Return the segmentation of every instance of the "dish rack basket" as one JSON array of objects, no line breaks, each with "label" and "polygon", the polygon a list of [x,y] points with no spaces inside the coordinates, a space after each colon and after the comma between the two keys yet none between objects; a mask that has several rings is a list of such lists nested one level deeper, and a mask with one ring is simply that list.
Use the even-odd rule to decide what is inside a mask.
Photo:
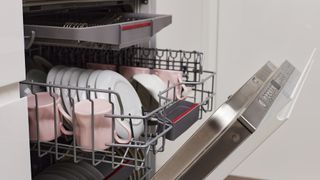
[{"label": "dish rack basket", "polygon": [[[172,124],[163,116],[165,111],[179,101],[178,99],[169,99],[164,95],[169,91],[183,84],[190,88],[193,91],[183,100],[196,103],[199,108],[199,115],[197,120],[201,119],[204,113],[213,110],[214,85],[215,81],[215,73],[210,71],[203,71],[201,65],[203,54],[195,51],[188,51],[133,47],[117,51],[109,49],[93,48],[84,48],[64,47],[53,45],[35,45],[27,51],[27,56],[39,55],[47,59],[54,65],[62,65],[86,68],[86,63],[97,63],[110,64],[151,68],[174,70],[183,72],[183,78],[184,82],[174,85],[159,93],[159,107],[151,111],[145,112],[142,107],[143,114],[136,116],[122,114],[105,114],[114,122],[116,118],[130,122],[132,132],[132,119],[141,119],[144,124],[144,130],[140,138],[131,140],[128,144],[119,144],[112,137],[112,143],[108,144],[109,148],[105,150],[95,150],[93,145],[89,152],[82,151],[80,146],[76,144],[76,135],[59,137],[56,136],[54,140],[49,142],[40,141],[38,136],[36,141],[31,142],[31,149],[38,152],[38,156],[42,157],[48,154],[53,154],[56,160],[60,160],[66,158],[71,159],[75,162],[82,160],[88,160],[95,166],[101,163],[111,163],[113,168],[117,168],[121,166],[133,167],[137,170],[144,169],[146,173],[149,168],[149,153],[157,154],[156,153],[165,151],[166,134],[172,129]],[[57,88],[61,92],[68,92],[69,96],[71,91],[85,91],[88,95],[92,93],[105,93],[108,97],[115,96],[119,104],[124,101],[117,92],[107,89],[97,89],[88,87],[84,88],[65,86],[35,82],[24,81],[20,83],[30,87],[32,94],[36,96],[35,89],[41,89],[48,90],[52,94]],[[72,118],[74,118],[74,99],[70,97],[70,101],[72,112]],[[107,98],[111,104],[116,104],[111,100],[115,98]],[[37,119],[37,126],[39,132],[39,119]],[[92,136],[94,139],[94,130],[92,125]],[[71,125],[73,130],[77,127]],[[36,109],[39,107],[36,102]],[[95,112],[92,108],[90,112]],[[90,96],[87,96],[91,102]],[[121,149],[122,153],[118,153]]]},{"label": "dish rack basket", "polygon": [[144,14],[145,13],[133,13],[130,5],[121,4],[123,5],[103,6],[87,9],[89,8],[81,8],[56,11],[49,14],[38,12],[26,13],[24,17],[24,27],[25,35],[33,34],[35,41],[42,40],[48,41],[49,40],[58,41],[65,44],[76,44],[79,42],[86,42],[106,44],[115,49],[120,49],[132,46],[149,40],[156,34],[164,28],[171,24],[172,20],[171,15]]}]

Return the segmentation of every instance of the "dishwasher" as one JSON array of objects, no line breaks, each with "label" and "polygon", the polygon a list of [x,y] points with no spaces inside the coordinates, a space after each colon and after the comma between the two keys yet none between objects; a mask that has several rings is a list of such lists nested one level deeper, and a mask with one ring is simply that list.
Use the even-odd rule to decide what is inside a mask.
[{"label": "dishwasher", "polygon": [[[252,152],[288,118],[312,64],[312,56],[305,69],[301,74],[288,60],[278,67],[269,62],[265,65],[222,105],[213,112],[215,91],[215,72],[204,70],[202,65],[203,53],[195,51],[160,49],[156,48],[154,35],[172,23],[172,17],[168,15],[157,15],[150,12],[140,13],[142,4],[152,6],[152,2],[137,0],[23,0],[23,7],[27,80],[20,83],[20,96],[28,96],[29,125],[30,133],[30,146],[32,178],[37,179],[174,179],[197,179],[204,178],[213,171],[217,178],[224,177]],[[206,113],[213,113],[208,119],[159,171],[155,172],[155,156],[166,149],[166,141],[174,141],[197,121],[203,119]],[[145,73],[134,75],[132,79],[128,78],[129,85],[115,73],[127,68],[132,70],[154,72],[153,74]],[[164,71],[180,78],[174,84],[169,81],[158,88],[157,78]],[[53,125],[44,124],[43,118],[50,115]],[[72,77],[78,71],[76,84],[71,81]],[[45,98],[50,101],[49,105],[42,105]],[[57,72],[51,81],[52,72],[55,67]],[[139,93],[131,93],[130,85]],[[45,71],[45,76],[34,69]],[[272,120],[282,118],[277,124]],[[113,86],[107,86],[106,82],[112,82]],[[140,102],[133,104],[137,96]],[[69,72],[69,79],[63,81]],[[83,74],[85,80],[80,80]]]}]

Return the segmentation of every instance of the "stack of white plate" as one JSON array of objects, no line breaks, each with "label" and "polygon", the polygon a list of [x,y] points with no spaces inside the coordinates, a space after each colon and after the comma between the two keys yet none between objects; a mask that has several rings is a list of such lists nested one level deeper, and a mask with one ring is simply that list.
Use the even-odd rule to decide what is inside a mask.
[{"label": "stack of white plate", "polygon": [[[97,89],[110,90],[117,92],[121,99],[119,102],[115,95],[112,95],[110,101],[114,104],[114,114],[121,115],[121,111],[120,109],[121,103],[123,108],[123,115],[142,116],[142,105],[138,95],[128,80],[121,75],[113,71],[107,70],[95,70],[61,66],[55,66],[50,70],[48,74],[46,83],[49,84],[60,85],[68,87],[76,87]],[[63,103],[66,110],[69,114],[72,114],[71,107],[70,99],[72,98],[75,103],[82,100],[89,99],[96,99],[96,98],[109,100],[109,94],[107,93],[97,92],[91,91],[90,96],[86,91],[82,90],[70,90],[67,88],[55,88],[51,90],[58,94],[62,97]],[[141,119],[132,119],[134,137],[137,138],[141,135],[144,129],[143,120]],[[125,138],[126,134],[124,128],[123,130],[119,124],[116,128],[120,136]],[[129,119],[125,119],[125,120],[129,127]],[[47,90],[50,91],[49,87]]]}]

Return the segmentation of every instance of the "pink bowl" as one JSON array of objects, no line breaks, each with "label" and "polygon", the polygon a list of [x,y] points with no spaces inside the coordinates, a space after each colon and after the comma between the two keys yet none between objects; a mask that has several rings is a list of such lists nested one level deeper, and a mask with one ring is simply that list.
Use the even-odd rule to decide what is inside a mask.
[{"label": "pink bowl", "polygon": [[117,66],[112,64],[108,64],[92,63],[87,63],[87,68],[97,70],[110,70],[115,71],[117,70]]},{"label": "pink bowl", "polygon": [[131,80],[134,75],[137,74],[150,74],[150,70],[149,68],[137,67],[124,66],[120,66],[119,69],[120,74],[124,76],[126,79]]}]

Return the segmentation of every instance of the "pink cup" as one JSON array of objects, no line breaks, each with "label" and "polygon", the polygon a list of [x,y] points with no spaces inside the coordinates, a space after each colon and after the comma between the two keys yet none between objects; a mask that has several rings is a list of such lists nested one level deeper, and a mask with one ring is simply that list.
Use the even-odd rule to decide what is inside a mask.
[{"label": "pink cup", "polygon": [[117,70],[117,66],[112,64],[108,64],[92,63],[87,63],[87,68],[97,70],[110,70],[115,71]]},{"label": "pink cup", "polygon": [[[32,94],[27,97],[28,105],[29,127],[30,138],[33,142],[37,140],[37,132],[39,132],[39,140],[42,141],[50,141],[54,139],[55,139],[55,123],[53,122],[56,122],[56,135],[58,138],[61,134],[62,120],[59,114],[57,106],[61,105],[61,98],[56,94],[52,93],[52,98],[48,92],[38,92],[40,93],[36,93],[38,105],[38,113],[39,127],[39,131],[37,131],[37,118],[36,113],[37,115],[36,106],[36,99],[35,95]],[[55,99],[56,109],[56,117],[54,117],[54,103],[53,96]],[[56,121],[53,119],[56,118]]]},{"label": "pink cup", "polygon": [[177,86],[176,85],[183,82],[182,78],[183,72],[181,71],[170,70],[158,69],[152,69],[150,74],[154,74],[158,76],[165,82],[168,87],[176,86],[175,91],[174,93],[174,90],[174,89],[169,90],[168,93],[168,98],[171,99],[175,99],[173,98],[176,97],[178,99],[183,99],[182,94],[183,91],[189,91],[187,87],[184,84]]},{"label": "pink cup", "polygon": [[137,67],[124,66],[120,66],[119,69],[120,74],[124,76],[125,78],[129,80],[136,74],[150,74],[150,70],[149,68]]},{"label": "pink cup", "polygon": [[[94,117],[94,127],[92,128],[92,123],[91,118],[92,113],[91,107],[92,103],[88,100],[83,100],[75,104],[75,117],[73,122],[74,123],[74,129],[76,140],[77,145],[80,146],[83,151],[92,151],[92,130],[93,128],[94,134],[94,150],[103,150],[109,147],[107,144],[112,144],[112,119],[104,116],[107,114],[111,114],[112,110],[112,105],[108,102],[104,100],[100,99],[94,99],[93,101],[94,109],[93,113]],[[123,127],[127,134],[127,139],[121,139],[116,131],[114,133],[114,138],[116,142],[124,144],[129,142],[131,139],[131,132],[130,128],[125,125],[122,121],[115,119],[115,123],[116,121],[118,126],[119,125]],[[59,109],[64,117],[72,123],[72,119],[64,110],[60,104]],[[72,131],[67,133],[72,134]]]}]

